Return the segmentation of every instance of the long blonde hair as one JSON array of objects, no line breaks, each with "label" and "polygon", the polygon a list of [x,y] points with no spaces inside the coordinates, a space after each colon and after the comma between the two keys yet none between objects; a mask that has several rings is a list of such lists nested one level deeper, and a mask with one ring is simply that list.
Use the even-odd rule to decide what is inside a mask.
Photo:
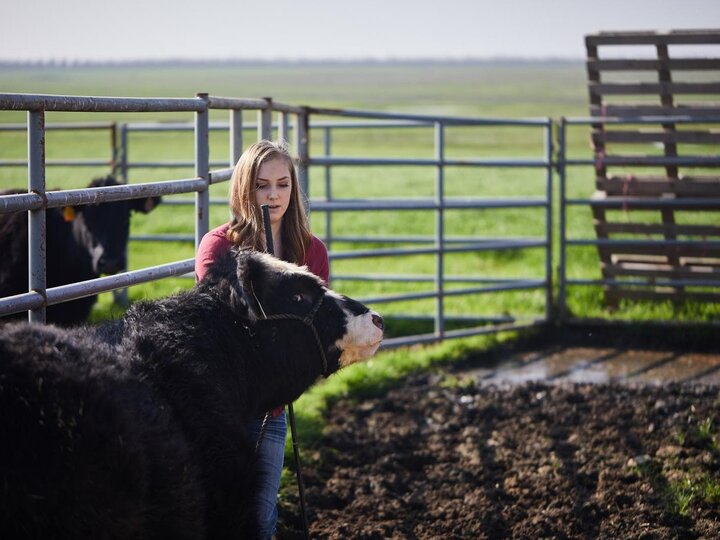
[{"label": "long blonde hair", "polygon": [[266,243],[261,209],[257,203],[256,196],[257,176],[262,164],[279,158],[287,164],[291,179],[291,194],[288,208],[282,219],[281,230],[283,252],[282,259],[301,265],[305,260],[305,254],[312,238],[308,221],[298,184],[296,171],[285,143],[262,140],[247,148],[240,157],[232,173],[229,191],[229,202],[233,218],[227,233],[227,239],[235,245],[260,251],[266,251]]}]

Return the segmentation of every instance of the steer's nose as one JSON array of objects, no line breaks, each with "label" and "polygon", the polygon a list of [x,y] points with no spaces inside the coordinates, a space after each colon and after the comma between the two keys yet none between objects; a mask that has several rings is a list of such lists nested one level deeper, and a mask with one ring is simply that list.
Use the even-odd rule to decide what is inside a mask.
[{"label": "steer's nose", "polygon": [[385,329],[384,328],[384,323],[383,319],[380,315],[376,314],[372,314],[372,320],[373,324],[381,330]]},{"label": "steer's nose", "polygon": [[108,274],[110,275],[115,274],[124,269],[124,262],[114,258],[107,257],[103,254],[99,259],[97,263],[97,272],[100,274]]}]

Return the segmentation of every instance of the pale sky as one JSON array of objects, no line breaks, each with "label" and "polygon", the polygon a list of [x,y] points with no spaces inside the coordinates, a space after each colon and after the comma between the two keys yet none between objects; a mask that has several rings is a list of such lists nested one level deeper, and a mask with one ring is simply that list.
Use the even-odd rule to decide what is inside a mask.
[{"label": "pale sky", "polygon": [[504,57],[539,58],[583,58],[584,52],[583,36],[591,32],[617,30],[650,30],[720,28],[720,0],[295,0],[112,0],[1,0],[4,14],[0,18],[0,61],[51,60],[220,59],[346,59],[481,58]]}]

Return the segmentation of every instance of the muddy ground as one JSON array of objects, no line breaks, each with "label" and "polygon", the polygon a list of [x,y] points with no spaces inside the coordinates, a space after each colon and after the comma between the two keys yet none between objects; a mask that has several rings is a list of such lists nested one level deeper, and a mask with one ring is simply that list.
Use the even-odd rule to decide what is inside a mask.
[{"label": "muddy ground", "polygon": [[[303,463],[311,537],[337,539],[372,538],[720,538],[720,435],[720,398],[718,387],[697,381],[656,385],[619,381],[590,384],[565,380],[506,383],[478,376],[478,360],[448,371],[413,376],[381,398],[335,403],[329,415],[326,436],[312,457]],[[291,495],[281,500],[278,538],[302,538],[297,499]]]}]

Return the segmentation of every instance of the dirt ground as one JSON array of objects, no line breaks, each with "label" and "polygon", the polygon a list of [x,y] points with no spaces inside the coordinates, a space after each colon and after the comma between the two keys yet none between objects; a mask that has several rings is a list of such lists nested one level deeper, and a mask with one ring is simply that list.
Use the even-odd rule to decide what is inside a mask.
[{"label": "dirt ground", "polygon": [[[428,538],[720,538],[720,435],[720,395],[717,387],[693,376],[683,383],[650,384],[615,377],[600,383],[557,377],[511,381],[488,376],[487,358],[445,371],[413,376],[381,398],[336,403],[330,412],[326,434],[313,458],[303,463],[311,538],[337,539]],[[278,538],[302,538],[297,499],[290,496],[281,502]],[[543,357],[543,350],[517,353],[514,359]],[[559,354],[556,347],[546,352],[548,357]],[[492,373],[503,372],[497,365]]]}]

